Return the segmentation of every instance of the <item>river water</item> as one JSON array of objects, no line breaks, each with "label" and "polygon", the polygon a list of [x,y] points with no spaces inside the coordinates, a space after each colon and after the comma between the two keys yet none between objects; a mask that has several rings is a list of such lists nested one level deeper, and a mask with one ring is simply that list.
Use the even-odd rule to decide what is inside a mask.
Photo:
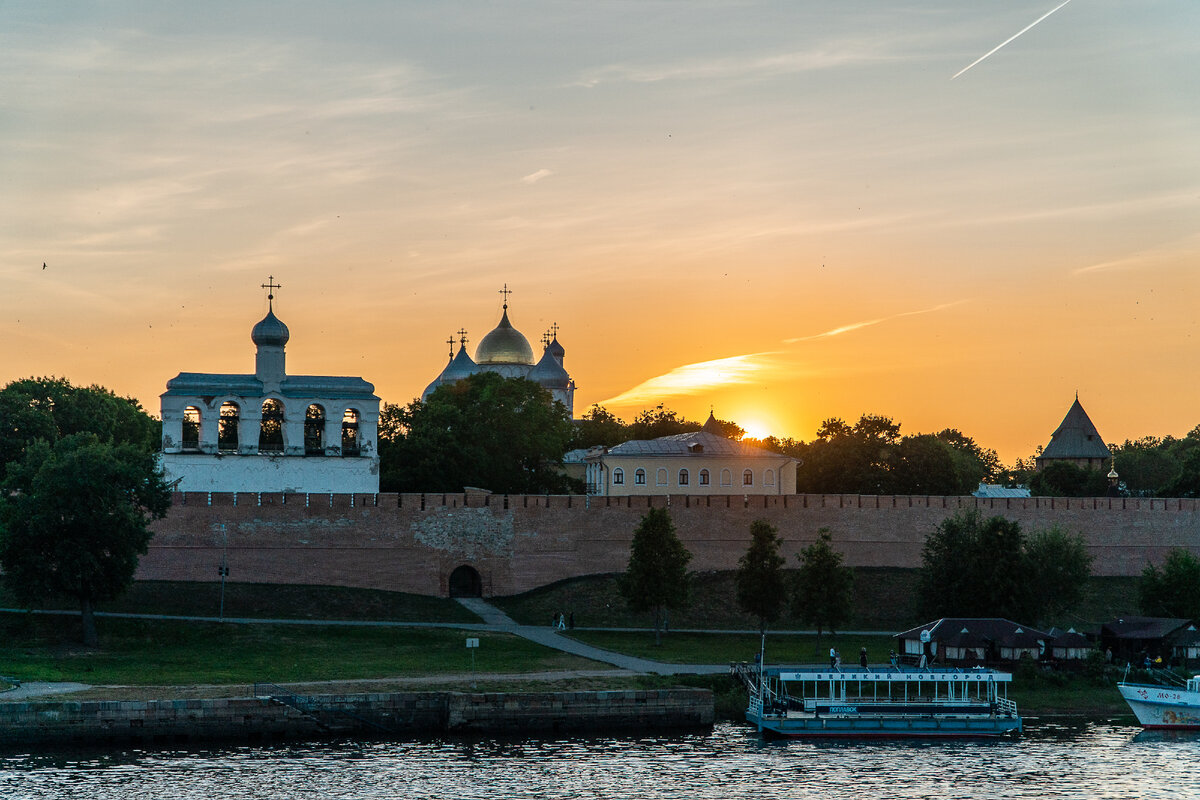
[{"label": "river water", "polygon": [[1200,735],[1147,733],[1132,727],[1107,724],[1058,725],[1032,722],[1019,739],[994,742],[762,742],[749,726],[722,722],[708,734],[653,737],[626,736],[552,739],[435,740],[414,742],[320,742],[178,750],[62,751],[0,754],[0,799],[9,800],[43,799],[132,800],[335,798],[639,798],[988,798],[1186,798],[1200,796]]}]

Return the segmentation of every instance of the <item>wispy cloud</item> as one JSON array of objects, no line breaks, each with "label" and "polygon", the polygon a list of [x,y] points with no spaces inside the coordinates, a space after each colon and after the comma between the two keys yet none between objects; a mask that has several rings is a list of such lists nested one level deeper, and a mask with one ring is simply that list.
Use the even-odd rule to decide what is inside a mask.
[{"label": "wispy cloud", "polygon": [[1178,262],[1182,259],[1190,260],[1200,246],[1200,236],[1189,236],[1178,240],[1136,252],[1121,258],[1091,264],[1073,269],[1071,275],[1082,275],[1099,272],[1135,270],[1161,266]]},{"label": "wispy cloud", "polygon": [[784,344],[792,344],[837,336],[900,318],[931,313],[955,306],[968,301],[959,300],[941,304],[933,307],[900,313],[884,317],[847,324],[819,333],[807,336],[785,339]]},{"label": "wispy cloud", "polygon": [[773,357],[778,356],[778,352],[762,352],[684,365],[646,381],[617,396],[602,401],[601,405],[623,406],[649,402],[657,402],[666,397],[697,395],[727,386],[743,384],[760,379],[778,368]]},{"label": "wispy cloud", "polygon": [[533,184],[555,173],[551,170],[543,168],[521,178],[521,181],[527,184]]},{"label": "wispy cloud", "polygon": [[[618,407],[660,402],[667,397],[692,396],[730,387],[754,383],[786,373],[794,376],[797,372],[797,364],[788,362],[787,351],[766,351],[689,364],[677,367],[664,374],[649,379],[620,394],[602,401],[601,405]],[[846,324],[818,334],[784,340],[785,345],[836,336],[904,317],[931,313],[958,305],[968,301],[958,300],[928,308],[894,314],[886,317]]]},{"label": "wispy cloud", "polygon": [[612,64],[587,71],[574,84],[587,87],[616,82],[649,83],[664,81],[761,78],[866,64],[872,64],[909,57],[899,38],[893,36],[845,38],[826,42],[804,49],[763,56],[731,56],[653,64]]}]

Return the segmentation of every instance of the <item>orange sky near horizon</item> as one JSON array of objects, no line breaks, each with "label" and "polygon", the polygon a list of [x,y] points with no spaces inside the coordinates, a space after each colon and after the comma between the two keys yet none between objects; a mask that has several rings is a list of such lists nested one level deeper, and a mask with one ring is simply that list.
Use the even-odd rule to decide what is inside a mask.
[{"label": "orange sky near horizon", "polygon": [[290,326],[289,373],[363,375],[386,402],[408,403],[445,365],[447,337],[466,327],[470,350],[499,321],[502,284],[510,286],[510,320],[533,343],[555,322],[577,387],[576,415],[598,402],[626,420],[659,402],[695,420],[716,416],[806,440],[824,418],[886,414],[911,433],[957,428],[1010,463],[1048,441],[1076,394],[1106,440],[1184,434],[1200,423],[1195,300],[1200,284],[1200,111],[1187,80],[1200,53],[1200,7],[1182,0],[1070,3],[956,79],[950,77],[1058,4],[1034,2],[927,3],[918,10],[862,0],[832,7],[774,2],[609,4],[528,3],[518,14],[487,4],[352,3],[336,14],[323,4],[297,3],[287,18],[232,2],[211,10],[117,2],[98,9],[15,2],[0,11],[6,113],[0,123],[1,381],[51,374],[136,397],[153,414],[166,381],[179,372],[252,372],[251,327],[265,314],[267,275],[281,283],[275,311]]}]

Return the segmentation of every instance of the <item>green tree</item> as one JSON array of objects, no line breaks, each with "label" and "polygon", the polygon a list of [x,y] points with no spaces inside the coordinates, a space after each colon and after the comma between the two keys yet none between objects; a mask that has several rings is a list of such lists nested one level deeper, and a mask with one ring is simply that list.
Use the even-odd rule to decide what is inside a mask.
[{"label": "green tree", "polygon": [[826,493],[882,494],[890,491],[889,461],[899,438],[900,426],[887,417],[865,414],[852,427],[839,418],[832,418],[823,422],[817,432],[817,439],[810,443],[798,457],[804,461],[804,468],[798,472],[798,492]]},{"label": "green tree", "polygon": [[1092,559],[1081,536],[1071,534],[1056,525],[1043,531],[1035,532],[1028,537],[1024,551],[1025,579],[1028,595],[1025,602],[1031,623],[1041,624],[1060,619],[1062,615],[1077,607],[1083,601],[1091,571]]},{"label": "green tree", "polygon": [[808,449],[808,445],[791,437],[783,437],[769,436],[757,442],[760,446],[772,452],[789,456],[803,461]]},{"label": "green tree", "polygon": [[783,569],[786,561],[780,552],[782,541],[777,534],[776,528],[762,518],[750,524],[751,542],[746,553],[741,557],[736,575],[736,595],[739,608],[758,619],[760,634],[765,633],[767,623],[778,619],[787,601],[787,591]]},{"label": "green tree", "polygon": [[1170,436],[1163,438],[1148,436],[1133,440],[1127,440],[1121,445],[1110,446],[1113,456],[1113,464],[1120,476],[1120,480],[1127,492],[1136,497],[1160,495],[1181,471],[1180,458],[1183,454],[1179,445],[1180,441]]},{"label": "green tree", "polygon": [[667,609],[677,609],[687,604],[689,579],[687,568],[691,555],[677,537],[669,512],[664,507],[647,510],[634,533],[628,566],[619,583],[619,590],[634,612],[652,611],[654,619],[655,645],[661,645],[661,635]]},{"label": "green tree", "polygon": [[571,441],[573,427],[566,409],[537,384],[521,378],[508,379],[491,372],[482,372],[436,389],[425,402],[416,401],[403,408],[385,407],[381,429],[381,487],[386,491],[419,492],[452,492],[471,486],[508,494],[581,491],[582,487],[561,473],[561,460]]},{"label": "green tree", "polygon": [[852,569],[842,565],[843,555],[832,548],[830,531],[822,527],[815,542],[798,554],[801,564],[796,576],[793,594],[793,611],[796,616],[815,627],[819,637],[825,629],[832,633],[850,618],[853,605],[854,573]]},{"label": "green tree", "polygon": [[115,598],[131,584],[139,556],[145,553],[150,539],[149,520],[164,517],[170,505],[170,493],[163,481],[154,455],[134,445],[105,443],[92,433],[70,434],[50,444],[40,439],[27,447],[21,460],[10,463],[5,481],[0,486],[0,566],[4,568],[6,584],[26,606],[49,597],[73,597],[80,605],[85,645],[96,646],[97,638],[93,609],[94,603]]},{"label": "green tree", "polygon": [[1160,489],[1160,495],[1168,497],[1200,497],[1200,448],[1193,448],[1186,450],[1179,463],[1174,477]]},{"label": "green tree", "polygon": [[576,421],[572,448],[587,448],[595,446],[611,447],[631,439],[628,428],[624,422],[601,405],[593,405],[585,414]]},{"label": "green tree", "polygon": [[701,430],[701,424],[687,420],[672,410],[666,409],[660,404],[653,409],[642,410],[628,427],[629,438],[635,440],[645,440]]},{"label": "green tree", "polygon": [[28,445],[39,439],[52,443],[63,437],[78,433],[91,432],[104,442],[131,444],[146,452],[157,452],[160,446],[161,424],[149,416],[135,400],[118,396],[100,386],[75,387],[68,380],[50,377],[30,378],[9,382],[0,393],[0,465],[19,460]]},{"label": "green tree", "polygon": [[995,449],[983,448],[970,437],[955,429],[947,428],[934,435],[951,447],[955,453],[958,471],[972,491],[981,480],[993,481],[998,479],[1005,470]]},{"label": "green tree", "polygon": [[715,428],[714,433],[724,438],[736,441],[743,439],[746,434],[746,430],[735,422],[726,420],[716,419],[714,416]]},{"label": "green tree", "polygon": [[994,477],[997,482],[1005,486],[1015,487],[1019,486],[1028,487],[1031,479],[1036,472],[1036,456],[1043,449],[1039,446],[1036,453],[1025,459],[1017,458],[1012,468],[1004,469]]},{"label": "green tree", "polygon": [[922,566],[917,580],[919,611],[927,617],[1003,617],[1028,623],[1040,623],[1073,608],[1082,597],[1090,571],[1090,559],[1081,539],[1054,528],[1026,539],[1019,523],[999,516],[985,518],[973,508],[945,519],[927,538],[922,551]]},{"label": "green tree", "polygon": [[1063,497],[1105,497],[1108,491],[1107,470],[1091,470],[1066,462],[1052,462],[1032,474],[1028,484],[1032,496]]},{"label": "green tree", "polygon": [[885,484],[887,492],[897,494],[934,495],[957,495],[968,494],[976,488],[977,481],[971,483],[971,478],[960,473],[959,459],[951,446],[931,433],[903,437],[895,448],[889,461],[889,478]]},{"label": "green tree", "polygon": [[1003,617],[1020,620],[1027,611],[1022,597],[1024,578],[1022,572],[1023,535],[1019,523],[997,516],[985,518],[976,510],[972,509],[945,519],[926,540],[922,553],[922,567],[918,577],[918,604],[923,615],[930,617]]},{"label": "green tree", "polygon": [[1139,606],[1146,615],[1200,620],[1200,561],[1190,551],[1180,548],[1173,548],[1168,553],[1161,569],[1151,564],[1145,568],[1139,580]]}]

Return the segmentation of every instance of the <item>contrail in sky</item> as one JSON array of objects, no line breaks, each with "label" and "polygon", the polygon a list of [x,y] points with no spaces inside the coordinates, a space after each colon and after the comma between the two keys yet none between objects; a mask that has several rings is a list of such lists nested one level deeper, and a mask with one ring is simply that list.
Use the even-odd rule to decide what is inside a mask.
[{"label": "contrail in sky", "polygon": [[784,344],[791,344],[836,336],[903,317],[924,314],[938,311],[964,303],[967,300],[960,300],[946,303],[929,308],[899,313],[886,317],[847,324],[821,333],[800,337],[784,339]]},{"label": "contrail in sky", "polygon": [[952,76],[952,80],[958,77],[1002,48],[1038,24],[1070,2],[1070,0],[1066,0],[1051,10],[993,49]]}]

